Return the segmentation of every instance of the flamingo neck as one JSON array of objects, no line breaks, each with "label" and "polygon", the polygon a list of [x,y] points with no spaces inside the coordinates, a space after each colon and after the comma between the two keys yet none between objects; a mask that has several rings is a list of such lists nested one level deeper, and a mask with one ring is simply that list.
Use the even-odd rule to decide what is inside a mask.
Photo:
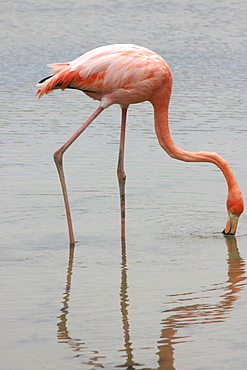
[{"label": "flamingo neck", "polygon": [[212,152],[201,151],[197,152],[189,152],[178,147],[174,142],[171,136],[169,128],[168,119],[168,114],[169,98],[164,99],[162,103],[159,98],[150,102],[154,105],[154,111],[155,129],[158,140],[161,146],[168,154],[170,156],[175,159],[180,160],[187,162],[209,162],[214,164],[220,168],[225,177],[228,187],[228,192],[231,192],[231,190],[238,188],[237,182],[231,169],[228,163],[221,156],[216,153]]}]

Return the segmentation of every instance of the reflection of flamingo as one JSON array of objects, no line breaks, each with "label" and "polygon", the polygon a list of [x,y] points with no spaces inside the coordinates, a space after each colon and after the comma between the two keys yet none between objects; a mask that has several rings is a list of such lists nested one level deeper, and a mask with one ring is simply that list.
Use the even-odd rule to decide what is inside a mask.
[{"label": "reflection of flamingo", "polygon": [[[215,322],[225,322],[239,297],[238,294],[246,285],[246,279],[245,262],[241,257],[239,253],[235,236],[225,238],[228,249],[228,278],[225,284],[214,284],[205,290],[199,292],[178,294],[171,296],[167,296],[170,303],[175,304],[173,308],[165,311],[169,316],[160,322],[162,326],[160,338],[157,345],[158,351],[157,353],[159,366],[156,370],[174,370],[174,353],[177,344],[190,340],[190,337],[185,337],[179,333],[180,329],[190,325],[194,325],[203,324],[208,325]],[[69,303],[70,297],[71,283],[73,271],[74,246],[71,246],[69,255],[66,286],[62,302],[61,314],[58,316],[59,320],[57,334],[58,342],[67,344],[70,349],[77,354],[74,356],[83,358],[83,364],[94,365],[96,369],[103,367],[101,359],[103,358],[97,350],[89,350],[86,343],[80,339],[76,338],[70,336],[68,326]],[[129,301],[128,294],[127,271],[127,262],[125,254],[122,254],[120,295],[120,305],[122,318],[125,354],[125,363],[114,367],[130,370],[142,365],[134,361],[133,347],[130,338],[130,324],[128,314]],[[224,289],[217,304],[193,304],[193,301],[197,301],[202,298],[201,294],[205,292],[216,291],[220,292],[221,289]],[[144,366],[145,370],[152,370]]]},{"label": "reflection of flamingo", "polygon": [[238,219],[244,208],[242,195],[234,176],[227,162],[216,153],[208,152],[188,152],[178,147],[173,141],[170,134],[168,123],[168,109],[172,86],[172,75],[169,66],[159,55],[143,47],[132,45],[110,45],[95,49],[70,62],[50,65],[54,73],[40,81],[37,93],[39,97],[55,89],[64,89],[69,88],[81,90],[88,96],[100,101],[100,105],[92,115],[61,148],[54,153],[54,158],[59,174],[64,198],[71,245],[75,242],[62,162],[62,156],[67,149],[94,119],[105,109],[114,104],[120,104],[122,111],[122,117],[118,169],[117,169],[120,191],[121,217],[121,229],[122,241],[125,241],[125,191],[124,150],[126,119],[126,115],[129,104],[138,103],[145,101],[150,101],[154,108],[155,129],[160,145],[171,157],[188,162],[210,162],[218,166],[225,176],[228,187],[228,194],[226,204],[229,217],[224,232],[226,234],[235,234],[237,226]]}]

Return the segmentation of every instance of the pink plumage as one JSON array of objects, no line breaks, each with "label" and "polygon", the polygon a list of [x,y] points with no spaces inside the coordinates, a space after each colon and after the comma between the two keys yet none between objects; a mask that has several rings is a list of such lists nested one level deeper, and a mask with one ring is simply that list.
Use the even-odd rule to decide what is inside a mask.
[{"label": "pink plumage", "polygon": [[88,95],[96,99],[101,101],[101,106],[106,108],[113,104],[119,104],[123,106],[148,100],[152,93],[161,85],[165,74],[171,75],[170,69],[166,62],[159,55],[148,49],[135,45],[117,44],[100,47],[88,52],[71,62],[54,64],[49,65],[52,69],[52,76],[38,85],[39,89],[37,93],[39,97],[55,89],[59,88],[63,90],[67,88],[72,88],[84,91]]}]

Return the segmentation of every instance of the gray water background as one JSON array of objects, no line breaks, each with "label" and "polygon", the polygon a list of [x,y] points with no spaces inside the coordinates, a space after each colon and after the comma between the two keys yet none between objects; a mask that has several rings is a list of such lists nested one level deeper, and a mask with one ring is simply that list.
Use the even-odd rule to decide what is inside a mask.
[{"label": "gray water background", "polygon": [[236,238],[225,238],[221,233],[226,221],[225,199],[227,190],[224,177],[213,164],[185,163],[173,160],[159,147],[154,131],[152,106],[147,102],[129,108],[126,144],[126,229],[127,259],[121,257],[119,199],[116,171],[120,125],[120,109],[115,105],[103,112],[66,153],[64,161],[77,243],[75,249],[69,250],[66,221],[60,188],[52,156],[53,152],[66,141],[99,104],[77,91],[55,92],[38,101],[35,95],[37,82],[49,73],[46,63],[70,61],[96,46],[114,43],[133,43],[145,46],[162,55],[173,71],[174,83],[170,109],[171,132],[175,142],[184,149],[192,151],[204,150],[217,152],[229,162],[246,199],[247,179],[246,87],[247,35],[247,4],[245,0],[173,1],[24,1],[2,0],[0,4],[1,106],[0,126],[1,206],[1,301],[0,368],[14,370],[112,369],[116,368],[155,369],[247,369],[246,271],[245,262],[247,255],[247,225],[245,213],[241,216]]}]

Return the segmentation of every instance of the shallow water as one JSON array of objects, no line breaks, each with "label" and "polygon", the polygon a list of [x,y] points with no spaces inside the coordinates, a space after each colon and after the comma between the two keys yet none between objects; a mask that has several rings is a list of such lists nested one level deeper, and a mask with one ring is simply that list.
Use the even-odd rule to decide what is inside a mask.
[{"label": "shallow water", "polygon": [[140,44],[156,51],[166,59],[173,71],[174,83],[170,109],[171,132],[176,143],[185,149],[216,151],[229,161],[242,191],[246,194],[247,171],[246,92],[246,24],[247,6],[244,2],[224,1],[195,2],[190,0],[170,2],[126,1],[2,1],[0,5],[1,31],[1,139],[1,277],[2,285],[1,308],[1,348],[0,369],[108,369],[247,369],[246,275],[247,243],[246,214],[241,216],[236,237],[224,237],[221,233],[226,221],[225,201],[226,193],[225,181],[219,170],[211,164],[187,163],[171,160],[159,146],[153,128],[152,106],[146,102],[129,108],[126,144],[126,238],[127,258],[121,256],[119,201],[116,167],[118,154],[120,109],[114,106],[103,112],[65,154],[65,167],[77,244],[69,250],[66,223],[62,198],[52,155],[92,112],[99,105],[77,91],[56,92],[38,101],[35,96],[37,82],[48,73],[47,63],[71,60],[94,47],[119,42]]}]

